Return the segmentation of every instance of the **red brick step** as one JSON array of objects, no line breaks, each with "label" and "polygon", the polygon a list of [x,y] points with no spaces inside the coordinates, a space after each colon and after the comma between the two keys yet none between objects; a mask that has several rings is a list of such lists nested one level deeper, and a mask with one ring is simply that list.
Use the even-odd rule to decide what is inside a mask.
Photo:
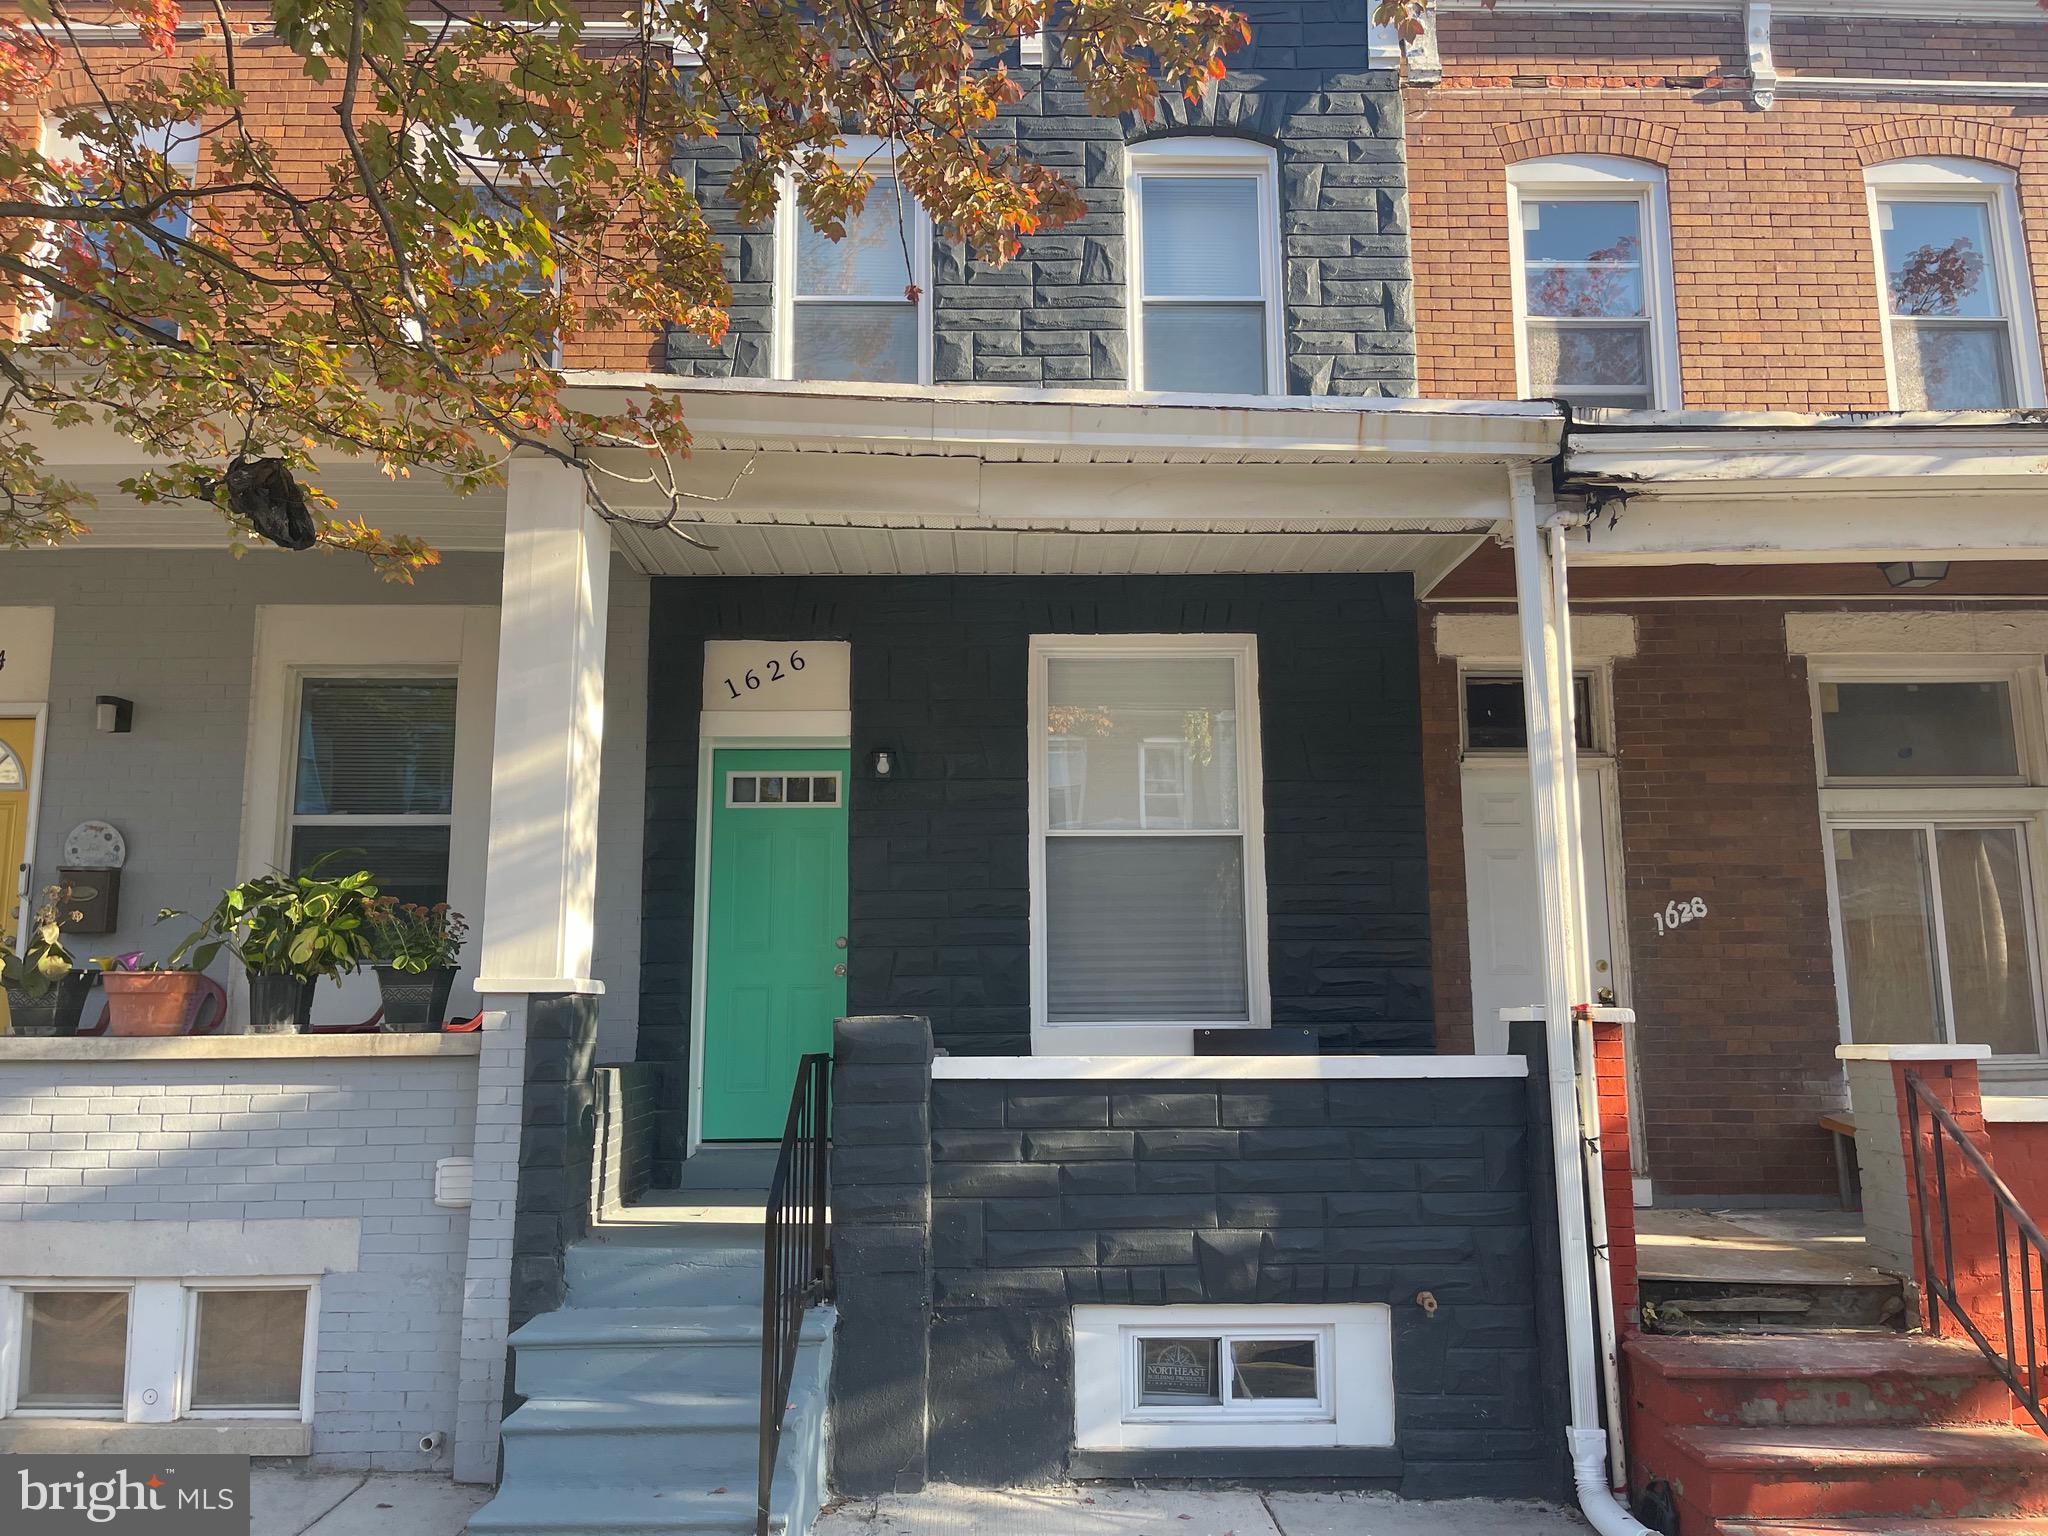
[{"label": "red brick step", "polygon": [[1724,1519],[1715,1526],[1716,1536],[2040,1536],[2042,1522],[2037,1516],[2006,1519],[1921,1519],[1909,1517],[1880,1516],[1861,1519],[1761,1521],[1746,1519]]},{"label": "red brick step", "polygon": [[1670,1479],[1679,1498],[1686,1531],[1711,1532],[1734,1512],[1753,1523],[1888,1515],[1909,1512],[1919,1518],[2006,1515],[2048,1515],[2048,1443],[2015,1428],[1989,1425],[1860,1428],[1683,1426],[1671,1428],[1646,1473]]},{"label": "red brick step", "polygon": [[1627,1342],[1632,1393],[1638,1410],[1663,1425],[1788,1426],[1835,1427],[1942,1424],[2012,1424],[2012,1397],[1980,1352],[1968,1342],[1882,1332],[1813,1332],[1796,1334],[1701,1337],[1641,1336]]}]

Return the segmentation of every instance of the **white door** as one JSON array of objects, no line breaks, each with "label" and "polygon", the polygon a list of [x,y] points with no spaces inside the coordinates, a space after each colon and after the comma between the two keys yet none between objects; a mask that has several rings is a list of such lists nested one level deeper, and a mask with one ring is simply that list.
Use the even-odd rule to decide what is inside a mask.
[{"label": "white door", "polygon": [[[1494,1055],[1506,1051],[1507,1028],[1498,1020],[1501,1008],[1542,1006],[1544,989],[1540,969],[1539,888],[1534,862],[1532,802],[1526,762],[1517,759],[1464,767],[1462,789],[1475,1052]],[[1620,989],[1614,965],[1602,793],[1598,770],[1583,767],[1580,776],[1589,951],[1595,987]]]}]

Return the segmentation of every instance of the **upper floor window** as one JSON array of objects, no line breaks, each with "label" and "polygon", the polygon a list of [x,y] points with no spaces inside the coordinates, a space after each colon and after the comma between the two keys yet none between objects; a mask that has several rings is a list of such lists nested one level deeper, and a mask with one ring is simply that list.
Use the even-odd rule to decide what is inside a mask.
[{"label": "upper floor window", "polygon": [[1603,157],[1567,157],[1520,163],[1509,168],[1519,384],[1524,396],[1564,398],[1579,406],[1674,410],[1680,402],[1665,185],[1662,170],[1646,163]]},{"label": "upper floor window", "polygon": [[[153,176],[140,165],[141,156],[162,155],[165,179],[176,184],[191,184],[197,173],[201,133],[197,124],[187,123],[136,129],[124,147],[88,132],[83,138],[64,132],[62,116],[44,118],[41,130],[41,154],[48,163],[76,167],[123,160],[124,179]],[[148,255],[176,263],[191,232],[191,209],[185,202],[168,202],[149,220]],[[101,268],[112,271],[118,266],[118,248],[113,242],[114,225],[79,225],[79,233]],[[63,300],[23,316],[23,331],[29,335],[46,328],[73,301]],[[88,173],[78,201],[104,201],[113,188],[100,189]],[[126,191],[133,202],[149,202],[154,181],[131,182]],[[175,335],[178,328],[173,321],[142,318],[138,323]],[[53,229],[44,254],[54,259],[57,232]],[[111,126],[107,115],[95,112],[101,135]]]},{"label": "upper floor window", "polygon": [[1871,167],[1867,172],[1885,320],[1890,392],[1894,408],[1936,410],[1997,409],[2039,404],[2042,399],[2038,350],[2025,339],[2033,334],[2028,297],[2020,275],[2026,271],[2012,174],[1998,167],[1964,160],[1918,159]]},{"label": "upper floor window", "polygon": [[874,144],[846,149],[848,159],[873,161],[873,181],[861,210],[847,217],[843,237],[835,241],[813,226],[796,205],[793,191],[786,185],[778,212],[775,374],[782,378],[918,384],[931,382],[930,283],[932,232],[928,217],[897,179],[886,147]]},{"label": "upper floor window", "polygon": [[1238,141],[1182,138],[1135,145],[1129,151],[1129,241],[1138,263],[1133,282],[1134,387],[1158,391],[1242,394],[1279,393],[1284,376],[1279,288],[1279,244],[1275,156],[1266,146]]}]

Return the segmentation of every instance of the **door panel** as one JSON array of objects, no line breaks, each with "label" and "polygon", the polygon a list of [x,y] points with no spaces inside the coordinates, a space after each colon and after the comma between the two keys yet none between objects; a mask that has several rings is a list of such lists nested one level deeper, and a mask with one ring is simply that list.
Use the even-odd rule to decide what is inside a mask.
[{"label": "door panel", "polygon": [[0,939],[13,947],[24,885],[23,864],[28,857],[27,838],[34,770],[33,755],[37,723],[33,717],[0,717]]},{"label": "door panel", "polygon": [[[706,940],[701,1136],[705,1140],[772,1139],[781,1135],[801,1055],[830,1049],[833,1021],[845,1011],[846,864],[848,752],[843,749],[714,751]],[[837,775],[830,801],[811,797],[818,780]],[[735,804],[730,790],[734,775],[744,776],[744,798]]]},{"label": "door panel", "polygon": [[[1540,966],[1539,887],[1534,862],[1534,830],[1526,763],[1466,767],[1462,779],[1475,1048],[1480,1054],[1498,1054],[1506,1049],[1506,1029],[1498,1021],[1501,1008],[1542,1005],[1543,984]],[[1601,788],[1596,771],[1583,770],[1580,777],[1582,843],[1585,868],[1589,957],[1595,988],[1617,986],[1611,930]]]}]

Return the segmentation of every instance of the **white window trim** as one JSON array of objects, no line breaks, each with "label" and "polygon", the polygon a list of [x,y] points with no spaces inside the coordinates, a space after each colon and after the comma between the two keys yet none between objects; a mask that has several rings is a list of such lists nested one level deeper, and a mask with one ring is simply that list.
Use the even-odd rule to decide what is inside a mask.
[{"label": "white window trim", "polygon": [[[258,608],[238,879],[281,868],[289,854],[301,684],[305,676],[455,676],[458,682],[448,901],[470,920],[472,935],[483,931],[497,665],[498,613],[497,608],[413,605],[277,605]],[[363,973],[337,984],[357,991],[345,1009],[331,999],[335,984],[324,984],[314,1003],[316,1022],[360,1022],[375,1006],[375,978]],[[472,941],[461,960],[452,1009],[472,1013],[480,1004],[471,988],[482,946]],[[231,1022],[246,1016],[246,988],[237,968],[230,976]]]},{"label": "white window trim", "polygon": [[1507,168],[1509,248],[1518,394],[1531,396],[1523,202],[1549,196],[1636,202],[1642,212],[1644,302],[1652,341],[1648,375],[1652,410],[1679,410],[1683,401],[1666,176],[1662,168],[1648,162],[1608,156],[1559,156],[1519,162]]},{"label": "white window trim", "polygon": [[[321,1286],[317,1276],[186,1278],[0,1278],[0,1419],[89,1420],[106,1423],[164,1423],[203,1420],[248,1421],[262,1419],[311,1423],[314,1415]],[[189,1405],[193,1385],[198,1293],[215,1290],[304,1290],[306,1295],[299,1401],[295,1408],[268,1410],[194,1410]],[[19,1405],[26,1294],[68,1290],[129,1294],[123,1407],[116,1409],[36,1408]]]},{"label": "white window trim", "polygon": [[[1386,1447],[1395,1444],[1395,1410],[1390,1307],[1382,1303],[1322,1306],[1079,1306],[1074,1309],[1075,1444],[1083,1450],[1186,1448]],[[1319,1402],[1313,1405],[1261,1404],[1257,1408],[1169,1407],[1136,1403],[1135,1355],[1139,1338],[1191,1334],[1319,1340]],[[1218,1369],[1228,1369],[1227,1353]]]},{"label": "white window trim", "polygon": [[[1031,1016],[1034,1055],[1190,1055],[1195,1029],[1266,1028],[1271,1023],[1268,972],[1268,926],[1263,827],[1263,758],[1260,735],[1256,636],[1224,634],[1033,635],[1028,686],[1030,822],[1029,870],[1031,906]],[[1245,882],[1248,1018],[1236,1021],[1162,1021],[1139,1023],[1052,1023],[1048,1021],[1046,863],[1049,734],[1046,730],[1048,662],[1057,656],[1226,656],[1236,662],[1240,826]],[[1159,836],[1158,832],[1129,831],[1104,835]]]},{"label": "white window trim", "polygon": [[1286,394],[1285,311],[1279,219],[1277,154],[1270,146],[1235,138],[1183,136],[1152,140],[1128,146],[1126,153],[1126,245],[1129,256],[1127,312],[1131,387],[1135,390],[1175,393],[1173,382],[1148,380],[1145,369],[1142,181],[1147,178],[1228,176],[1255,180],[1258,189],[1261,301],[1265,310],[1265,348],[1266,396]]},{"label": "white window trim", "polygon": [[1879,205],[1887,199],[1970,202],[1988,206],[2001,303],[2005,313],[2015,395],[2012,408],[2038,408],[2048,403],[2048,393],[2044,393],[2043,363],[2014,172],[1991,163],[1951,157],[1920,157],[1889,162],[1865,168],[1865,186],[1889,402],[1899,410],[1901,395]]},{"label": "white window trim", "polygon": [[[1815,659],[1809,666],[1809,702],[1825,881],[1841,1044],[1855,1044],[1851,1015],[1846,943],[1833,843],[1836,829],[2018,827],[2024,840],[2022,875],[2034,985],[2037,1029],[2048,1033],[2048,978],[2044,978],[2043,932],[2048,932],[2042,901],[2048,890],[2048,675],[2039,656],[1964,654],[1956,655],[1863,655]],[[2005,682],[2010,687],[2019,775],[2010,779],[1908,779],[1829,778],[1826,764],[1821,703],[1825,683],[1856,682]],[[1939,985],[1947,992],[1946,933],[1937,921],[1934,940],[1941,951]],[[1951,999],[1943,997],[1943,1031],[1951,1042],[1957,1028]]]},{"label": "white window trim", "polygon": [[[780,380],[796,379],[794,348],[797,249],[801,218],[791,177],[782,178],[773,225],[773,300],[770,344],[771,377]],[[918,303],[917,386],[929,386],[933,383],[934,351],[933,246],[935,234],[928,212],[899,182],[909,221],[910,280],[920,291]],[[842,165],[871,165],[875,174],[895,176],[894,146],[875,137],[850,137],[833,155]],[[846,302],[875,302],[874,296],[851,297]]]}]

